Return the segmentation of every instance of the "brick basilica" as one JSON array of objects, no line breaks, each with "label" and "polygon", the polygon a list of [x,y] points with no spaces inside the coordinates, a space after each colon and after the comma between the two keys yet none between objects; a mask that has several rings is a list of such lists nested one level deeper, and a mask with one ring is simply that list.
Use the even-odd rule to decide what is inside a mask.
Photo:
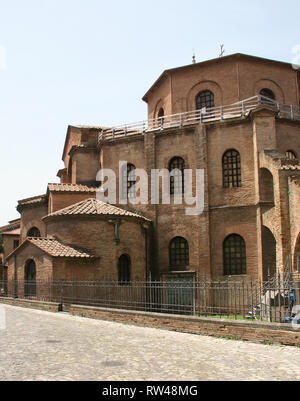
[{"label": "brick basilica", "polygon": [[[155,279],[163,277],[187,280],[204,276],[216,280],[245,278],[262,279],[281,271],[289,257],[300,252],[300,163],[300,72],[290,64],[241,54],[236,54],[164,71],[143,97],[148,106],[148,119],[144,122],[116,127],[69,126],[62,155],[64,166],[58,173],[60,183],[49,184],[43,195],[17,201],[20,218],[1,228],[3,247],[1,278],[27,280],[110,280],[124,282]],[[137,204],[131,202],[135,195],[132,190],[135,181],[127,173],[126,190],[128,204],[106,204],[97,199],[98,184],[96,177],[100,168],[113,170],[116,174],[117,192],[119,196],[119,163],[127,160],[127,172],[143,169],[150,175],[152,169],[164,169],[180,171],[202,169],[205,173],[203,213],[193,216],[185,214],[186,205],[173,204],[176,174],[170,178],[170,192],[171,204]],[[291,257],[291,269],[298,270],[297,257]]]}]

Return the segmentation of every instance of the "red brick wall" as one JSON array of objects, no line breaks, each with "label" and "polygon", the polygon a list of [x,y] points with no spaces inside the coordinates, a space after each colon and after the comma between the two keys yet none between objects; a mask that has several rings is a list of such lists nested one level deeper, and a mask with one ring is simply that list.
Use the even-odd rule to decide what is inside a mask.
[{"label": "red brick wall", "polygon": [[23,208],[21,212],[21,233],[20,238],[22,242],[26,239],[27,233],[32,227],[37,227],[40,232],[42,237],[45,237],[46,233],[45,225],[42,219],[44,217],[48,214],[48,206],[45,204],[39,205]]},{"label": "red brick wall", "polygon": [[[47,223],[47,231],[49,236],[55,235],[61,241],[67,244],[74,245],[88,250],[101,258],[94,261],[94,267],[90,269],[83,265],[79,268],[88,273],[86,277],[91,277],[98,280],[102,279],[117,280],[118,276],[118,259],[123,254],[127,254],[131,257],[132,275],[132,280],[144,280],[145,276],[145,239],[143,230],[140,223],[131,222],[123,219],[119,229],[120,243],[116,245],[114,241],[114,226],[105,219],[90,217],[92,218],[84,218],[76,216],[75,218],[65,218],[53,219]],[[71,262],[64,266],[65,272],[71,266],[81,264],[77,262]],[[85,277],[80,271],[79,276]]]}]

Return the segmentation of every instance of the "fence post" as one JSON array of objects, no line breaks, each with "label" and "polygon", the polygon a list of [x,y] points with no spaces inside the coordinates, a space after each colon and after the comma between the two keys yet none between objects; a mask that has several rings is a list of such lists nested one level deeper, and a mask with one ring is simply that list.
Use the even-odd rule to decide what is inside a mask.
[{"label": "fence post", "polygon": [[268,308],[269,308],[268,317],[269,322],[272,322],[272,315],[271,298],[271,292],[270,273],[270,269],[268,269],[268,285],[269,289],[268,294],[269,292],[268,299],[269,297]]},{"label": "fence post", "polygon": [[[279,306],[278,304],[279,308],[279,323],[283,322],[282,321],[281,303],[281,281],[280,272],[278,272],[278,300]],[[275,312],[276,310],[276,304],[275,306]]]},{"label": "fence post", "polygon": [[242,102],[242,117],[246,116],[245,115],[245,104],[243,100]]},{"label": "fence post", "polygon": [[294,112],[293,107],[291,104],[290,107],[291,119],[294,120]]}]

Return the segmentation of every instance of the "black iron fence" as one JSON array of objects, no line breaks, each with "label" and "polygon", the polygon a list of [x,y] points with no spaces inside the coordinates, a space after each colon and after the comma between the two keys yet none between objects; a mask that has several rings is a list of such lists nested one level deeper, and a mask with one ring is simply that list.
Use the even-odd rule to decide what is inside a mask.
[{"label": "black iron fence", "polygon": [[0,281],[0,296],[5,297],[52,302],[56,302],[66,306],[72,304],[152,312],[181,314],[238,319],[264,320],[274,322],[289,322],[295,312],[295,306],[300,304],[300,277],[292,280],[283,281],[278,278],[264,283],[247,279],[238,281],[183,280],[165,279],[160,281],[146,282],[135,282],[125,283],[98,281],[56,281],[50,280],[38,281]]}]

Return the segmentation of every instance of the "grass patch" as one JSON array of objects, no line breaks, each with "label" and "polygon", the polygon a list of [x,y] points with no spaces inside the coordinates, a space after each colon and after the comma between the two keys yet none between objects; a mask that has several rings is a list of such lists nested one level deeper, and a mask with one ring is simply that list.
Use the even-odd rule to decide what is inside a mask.
[{"label": "grass patch", "polygon": [[252,319],[248,318],[248,320],[245,316],[241,315],[206,315],[204,316],[208,318],[221,319],[238,320],[251,321],[255,321],[255,320],[259,321],[263,321],[263,319],[259,317],[255,318],[257,319]]},{"label": "grass patch", "polygon": [[262,340],[264,341],[260,341],[260,344],[267,345],[271,346],[275,344],[271,341],[267,340]]},{"label": "grass patch", "polygon": [[218,336],[214,336],[217,338],[229,340],[236,341],[242,341],[244,340],[238,337],[228,336],[220,335],[216,335]]}]

